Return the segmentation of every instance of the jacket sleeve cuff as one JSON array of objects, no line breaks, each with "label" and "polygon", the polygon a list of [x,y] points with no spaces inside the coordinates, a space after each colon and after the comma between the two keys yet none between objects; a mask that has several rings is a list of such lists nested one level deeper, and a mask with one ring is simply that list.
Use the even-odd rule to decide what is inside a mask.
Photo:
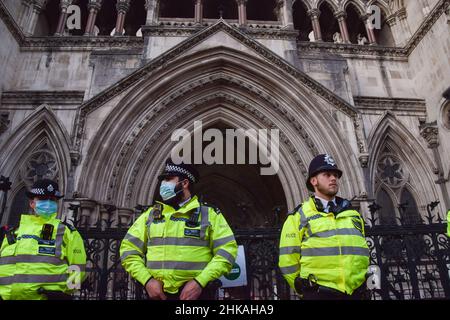
[{"label": "jacket sleeve cuff", "polygon": [[194,281],[203,289],[206,287],[202,285],[198,280],[194,278]]},{"label": "jacket sleeve cuff", "polygon": [[203,288],[205,288],[209,282],[210,281],[209,277],[208,277],[204,275],[201,274],[194,278],[194,280]]},{"label": "jacket sleeve cuff", "polygon": [[145,288],[145,286],[150,279],[151,281],[151,278],[154,278],[150,275],[152,274],[144,274],[146,275],[140,276],[135,280],[137,281],[143,285]]}]

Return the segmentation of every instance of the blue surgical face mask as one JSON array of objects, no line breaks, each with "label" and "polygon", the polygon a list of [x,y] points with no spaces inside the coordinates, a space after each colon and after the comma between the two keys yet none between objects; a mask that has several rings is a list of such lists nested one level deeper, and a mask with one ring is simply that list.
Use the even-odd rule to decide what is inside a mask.
[{"label": "blue surgical face mask", "polygon": [[35,208],[34,210],[36,214],[45,218],[49,218],[53,214],[57,213],[57,202],[50,200],[36,200],[35,203]]},{"label": "blue surgical face mask", "polygon": [[178,183],[177,182],[173,182],[163,181],[161,183],[160,190],[160,194],[163,200],[166,201],[173,198],[174,197],[179,193],[183,190],[181,188],[179,191],[175,191],[175,189]]}]

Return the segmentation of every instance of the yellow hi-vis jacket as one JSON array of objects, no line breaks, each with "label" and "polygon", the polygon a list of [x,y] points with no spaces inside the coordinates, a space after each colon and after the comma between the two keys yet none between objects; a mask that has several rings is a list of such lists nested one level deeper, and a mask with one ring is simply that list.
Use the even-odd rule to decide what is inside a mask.
[{"label": "yellow hi-vis jacket", "polygon": [[[237,256],[237,245],[232,231],[222,214],[218,210],[200,204],[195,195],[190,201],[177,210],[170,206],[162,204],[162,219],[154,219],[153,207],[150,208],[139,217],[129,230],[121,244],[120,253],[123,267],[135,279],[143,285],[152,277],[163,282],[165,292],[172,294],[177,293],[180,287],[187,282],[194,279],[204,288],[210,281],[216,279],[225,274],[229,273]],[[198,218],[198,226],[188,227],[185,223],[200,206],[204,208]]]},{"label": "yellow hi-vis jacket", "polygon": [[359,213],[353,210],[346,210],[340,213],[335,217],[333,213],[319,212],[316,207],[313,196],[308,201],[304,202],[300,208],[288,216],[284,224],[280,240],[279,265],[281,272],[291,287],[295,290],[294,281],[299,276],[307,280],[310,273],[315,276],[319,285],[335,289],[341,292],[351,295],[355,289],[361,286],[364,282],[369,263],[369,250],[365,239],[364,222]]},{"label": "yellow hi-vis jacket", "polygon": [[[83,241],[79,233],[74,228],[63,223],[56,217],[56,213],[47,220],[35,215],[25,214],[21,215],[19,227],[15,232],[16,242],[9,245],[6,235],[3,239],[0,251],[0,296],[5,300],[46,300],[45,296],[37,292],[41,288],[48,291],[57,291],[69,294],[81,283],[85,276],[86,254]],[[51,240],[43,240],[40,235],[44,224],[53,224],[53,232]]]},{"label": "yellow hi-vis jacket", "polygon": [[450,209],[447,214],[447,236],[450,237]]}]

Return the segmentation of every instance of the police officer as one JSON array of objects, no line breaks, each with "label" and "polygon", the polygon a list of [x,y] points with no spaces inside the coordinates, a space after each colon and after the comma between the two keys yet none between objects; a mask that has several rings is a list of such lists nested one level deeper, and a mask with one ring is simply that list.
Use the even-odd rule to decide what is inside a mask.
[{"label": "police officer", "polygon": [[450,209],[447,214],[447,236],[450,237]]},{"label": "police officer", "polygon": [[342,174],[331,155],[323,154],[314,158],[309,167],[309,175],[306,183],[308,190],[315,194],[289,214],[284,224],[280,241],[279,266],[285,278],[291,287],[305,300],[363,299],[365,292],[365,285],[366,275],[369,263],[369,250],[365,239],[364,222],[359,213],[351,208],[348,200],[336,197],[339,187],[339,180]]},{"label": "police officer", "polygon": [[58,207],[58,200],[63,197],[56,182],[46,179],[35,182],[30,191],[26,191],[32,213],[21,215],[18,228],[2,227],[3,234],[0,252],[0,295],[3,300],[25,300],[70,299],[70,293],[80,285],[85,273],[86,254],[82,238],[73,226],[62,222],[56,218]]},{"label": "police officer", "polygon": [[135,279],[145,287],[150,299],[159,300],[181,300],[214,299],[214,294],[218,286],[216,279],[225,274],[229,273],[234,263],[237,253],[237,245],[232,231],[224,217],[218,209],[199,202],[198,198],[193,193],[193,185],[198,182],[199,176],[194,166],[186,164],[175,164],[169,159],[166,164],[163,174],[158,177],[161,181],[160,190],[161,202],[157,202],[139,217],[129,230],[122,243],[120,249],[122,264],[126,271]]}]

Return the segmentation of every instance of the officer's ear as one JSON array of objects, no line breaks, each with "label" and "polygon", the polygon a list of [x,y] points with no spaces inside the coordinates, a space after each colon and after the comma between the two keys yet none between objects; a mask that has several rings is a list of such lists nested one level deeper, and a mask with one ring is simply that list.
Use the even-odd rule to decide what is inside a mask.
[{"label": "officer's ear", "polygon": [[29,206],[34,210],[36,205],[35,204],[35,199],[33,198],[29,198]]},{"label": "officer's ear", "polygon": [[317,187],[318,183],[318,181],[317,176],[312,177],[310,178],[310,182],[313,187]]},{"label": "officer's ear", "polygon": [[185,189],[189,188],[190,184],[190,181],[187,179],[185,179],[181,181],[182,188]]}]

